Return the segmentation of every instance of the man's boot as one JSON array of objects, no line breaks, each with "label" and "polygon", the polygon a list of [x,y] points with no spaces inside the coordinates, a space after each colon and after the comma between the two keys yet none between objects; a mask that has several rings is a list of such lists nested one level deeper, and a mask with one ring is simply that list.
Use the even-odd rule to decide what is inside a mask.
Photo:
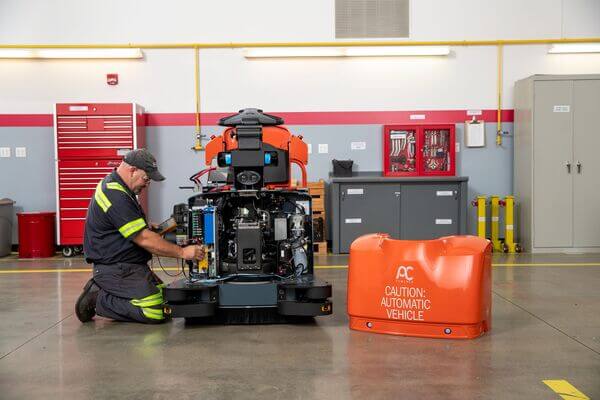
[{"label": "man's boot", "polygon": [[78,318],[82,322],[86,322],[91,321],[96,314],[95,310],[97,297],[100,289],[98,285],[96,285],[92,277],[86,284],[83,289],[82,293],[79,297],[76,303],[75,308],[75,312]]}]

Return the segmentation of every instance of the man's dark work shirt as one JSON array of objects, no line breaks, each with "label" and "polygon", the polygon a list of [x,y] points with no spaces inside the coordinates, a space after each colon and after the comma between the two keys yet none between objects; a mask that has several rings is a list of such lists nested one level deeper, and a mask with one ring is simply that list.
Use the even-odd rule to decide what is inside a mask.
[{"label": "man's dark work shirt", "polygon": [[151,253],[133,242],[134,237],[147,227],[146,217],[135,195],[122,180],[115,170],[104,178],[98,185],[89,205],[86,219],[84,235],[84,253],[87,262],[97,264],[110,264],[123,263],[146,264],[152,257]]}]

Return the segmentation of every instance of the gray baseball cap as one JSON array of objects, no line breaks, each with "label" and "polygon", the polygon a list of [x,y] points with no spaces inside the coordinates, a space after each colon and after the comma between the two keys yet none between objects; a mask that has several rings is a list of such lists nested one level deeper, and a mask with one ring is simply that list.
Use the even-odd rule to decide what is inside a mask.
[{"label": "gray baseball cap", "polygon": [[125,155],[123,161],[130,165],[138,168],[146,172],[148,176],[151,180],[158,181],[162,181],[166,178],[158,171],[157,164],[155,157],[146,149],[142,148],[143,149],[136,149],[129,152]]}]

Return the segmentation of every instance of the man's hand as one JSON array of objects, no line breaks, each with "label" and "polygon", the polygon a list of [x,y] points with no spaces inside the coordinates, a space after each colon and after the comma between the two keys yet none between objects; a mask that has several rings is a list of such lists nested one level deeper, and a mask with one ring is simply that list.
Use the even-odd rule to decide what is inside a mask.
[{"label": "man's hand", "polygon": [[205,253],[204,247],[199,245],[191,245],[182,248],[182,258],[186,260],[194,260],[201,261],[204,259]]}]

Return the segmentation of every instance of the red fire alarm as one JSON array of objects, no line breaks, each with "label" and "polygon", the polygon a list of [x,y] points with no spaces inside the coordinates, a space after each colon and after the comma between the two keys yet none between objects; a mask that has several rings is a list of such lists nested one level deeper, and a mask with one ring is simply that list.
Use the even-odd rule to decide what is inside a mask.
[{"label": "red fire alarm", "polygon": [[118,74],[107,74],[106,76],[108,85],[117,85],[118,83]]}]

